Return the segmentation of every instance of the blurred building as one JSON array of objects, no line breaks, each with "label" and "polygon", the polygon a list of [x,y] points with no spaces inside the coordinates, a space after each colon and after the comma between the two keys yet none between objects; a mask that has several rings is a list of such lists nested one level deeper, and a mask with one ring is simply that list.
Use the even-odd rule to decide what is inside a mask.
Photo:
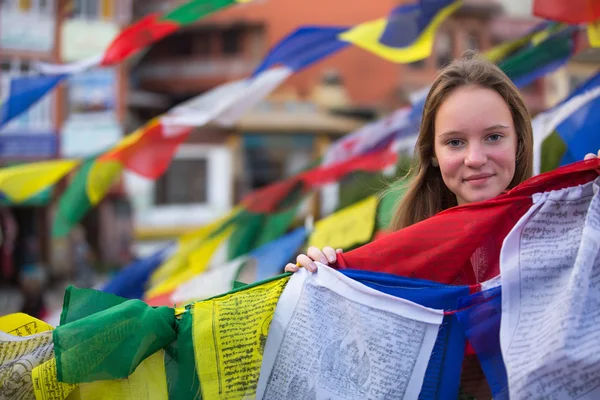
[{"label": "blurred building", "polygon": [[[2,166],[47,159],[87,157],[107,148],[122,137],[125,100],[125,65],[113,69],[93,70],[76,75],[46,96],[41,101],[0,130],[0,162]],[[34,63],[40,61],[55,63],[75,61],[102,52],[119,31],[131,18],[131,0],[1,0],[0,11],[0,97],[8,97],[10,78],[35,74]],[[6,271],[2,278],[16,279],[20,266],[34,258],[52,267],[49,275],[57,277],[70,274],[72,264],[72,254],[69,239],[53,239],[50,234],[53,212],[53,202],[65,187],[64,183],[55,188],[39,194],[36,198],[18,207],[5,203],[0,211],[3,244],[0,270]],[[131,218],[122,212],[126,198],[122,190],[118,187],[84,222],[89,241],[101,262],[116,263],[129,256],[117,239],[121,234],[116,232],[119,225],[124,232],[130,231]],[[36,241],[37,255],[25,248],[27,241]]]},{"label": "blurred building", "polygon": [[[130,130],[177,104],[226,82],[247,77],[273,45],[302,24],[350,26],[386,15],[395,6],[412,0],[383,0],[372,2],[360,0],[307,0],[300,2],[273,0],[255,0],[229,8],[183,29],[153,46],[132,65],[128,101]],[[355,118],[360,116],[367,120],[382,112],[406,105],[410,98],[430,85],[439,69],[468,49],[484,51],[500,43],[519,37],[541,22],[530,15],[531,2],[518,0],[463,0],[463,7],[445,22],[438,32],[431,57],[408,65],[396,65],[352,46],[291,77],[275,95],[250,114],[257,115],[269,108],[284,110],[291,117],[310,108],[327,113],[336,108]],[[174,235],[182,230],[211,220],[224,212],[250,190],[284,177],[296,168],[289,165],[306,165],[315,146],[304,134],[294,143],[293,132],[263,135],[261,130],[245,131],[246,127],[242,122],[236,129],[237,136],[229,136],[219,129],[203,128],[194,133],[189,143],[184,144],[168,172],[154,184],[130,176],[131,193],[136,193],[136,223],[141,237],[153,236],[156,227],[164,227],[164,236]],[[563,70],[549,77],[539,79],[522,90],[527,104],[534,115],[567,92]],[[152,12],[165,12],[181,4],[184,0],[134,0],[134,19]],[[214,182],[230,182],[230,173],[234,174],[232,187]],[[142,186],[148,195],[139,195]],[[202,204],[202,208],[193,208],[192,204]],[[180,193],[172,196],[168,191]],[[318,137],[316,130],[311,137]]]}]

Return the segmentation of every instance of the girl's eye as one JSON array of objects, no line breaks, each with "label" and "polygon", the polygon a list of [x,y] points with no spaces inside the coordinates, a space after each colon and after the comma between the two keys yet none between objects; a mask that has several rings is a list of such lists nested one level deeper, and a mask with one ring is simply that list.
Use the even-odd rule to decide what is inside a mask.
[{"label": "girl's eye", "polygon": [[497,141],[501,139],[503,137],[499,134],[493,134],[488,137],[488,139],[491,141]]},{"label": "girl's eye", "polygon": [[461,141],[456,139],[446,142],[446,143],[452,147],[457,147],[461,145]]}]

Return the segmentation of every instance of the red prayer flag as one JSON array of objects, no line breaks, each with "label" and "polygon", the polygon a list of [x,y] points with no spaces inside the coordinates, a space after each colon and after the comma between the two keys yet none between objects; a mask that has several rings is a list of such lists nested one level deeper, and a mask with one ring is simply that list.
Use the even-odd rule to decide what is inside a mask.
[{"label": "red prayer flag", "polygon": [[577,24],[593,22],[600,19],[600,1],[596,0],[534,0],[533,14],[538,17],[570,24]]},{"label": "red prayer flag", "polygon": [[369,270],[435,281],[446,284],[465,284],[474,285],[499,275],[499,256],[504,238],[518,221],[532,206],[532,194],[571,187],[588,182],[599,176],[600,159],[593,159],[568,165],[558,169],[529,179],[508,192],[490,200],[456,207],[444,211],[433,217],[384,237],[352,251],[338,256],[338,267]]},{"label": "red prayer flag", "polygon": [[134,53],[159,40],[169,35],[179,29],[179,24],[166,20],[161,20],[161,14],[154,13],[143,18],[136,23],[131,25],[126,28],[113,40],[104,54],[101,65],[105,66],[119,63]]},{"label": "red prayer flag", "polygon": [[144,129],[141,135],[134,140],[128,142],[124,145],[117,146],[112,150],[100,157],[99,160],[117,160],[126,168],[137,173],[142,176],[152,179],[156,179],[164,173],[170,164],[172,159],[180,144],[186,140],[193,128],[182,128],[173,133],[166,133],[163,125],[157,120],[153,120]]},{"label": "red prayer flag", "polygon": [[397,160],[397,154],[390,149],[392,148],[387,148],[377,152],[356,156],[343,162],[325,166],[320,166],[302,173],[289,179],[272,184],[251,193],[242,201],[242,205],[249,211],[259,213],[270,213],[275,211],[277,207],[285,198],[298,184],[303,183],[303,190],[315,189],[323,185],[340,180],[344,176],[352,172],[361,170],[371,172],[379,171],[394,164]]}]

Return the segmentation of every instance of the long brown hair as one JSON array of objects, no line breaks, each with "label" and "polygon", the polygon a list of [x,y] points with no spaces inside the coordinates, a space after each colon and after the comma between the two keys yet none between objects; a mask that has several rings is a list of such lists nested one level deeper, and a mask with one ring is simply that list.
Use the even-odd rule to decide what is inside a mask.
[{"label": "long brown hair", "polygon": [[533,136],[530,114],[518,90],[508,77],[495,65],[472,51],[468,51],[460,58],[454,61],[442,70],[430,89],[424,106],[418,139],[415,148],[415,163],[409,171],[410,182],[399,204],[391,223],[391,228],[395,230],[401,229],[426,219],[446,209],[457,205],[456,197],[443,182],[440,169],[432,166],[431,161],[434,156],[434,124],[437,111],[448,95],[456,88],[471,85],[492,89],[500,94],[510,109],[518,140],[514,177],[507,189],[512,188],[532,176],[533,156]]}]

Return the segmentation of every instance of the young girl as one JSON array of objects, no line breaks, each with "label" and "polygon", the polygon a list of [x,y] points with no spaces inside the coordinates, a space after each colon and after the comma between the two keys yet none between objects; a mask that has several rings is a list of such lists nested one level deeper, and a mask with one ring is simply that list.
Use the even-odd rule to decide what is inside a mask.
[{"label": "young girl", "polygon": [[[532,176],[533,156],[533,139],[531,118],[519,91],[510,80],[497,66],[470,52],[462,58],[456,60],[441,71],[430,90],[425,103],[420,130],[416,145],[416,164],[412,181],[400,203],[392,222],[392,229],[398,230],[424,220],[450,207],[491,199],[521,183]],[[337,262],[336,253],[342,253],[341,249],[309,247],[306,255],[302,254],[297,257],[297,264],[287,264],[286,272],[295,272],[302,266],[311,272],[317,271],[315,260],[326,265]],[[597,157],[593,153],[584,158]]]}]

